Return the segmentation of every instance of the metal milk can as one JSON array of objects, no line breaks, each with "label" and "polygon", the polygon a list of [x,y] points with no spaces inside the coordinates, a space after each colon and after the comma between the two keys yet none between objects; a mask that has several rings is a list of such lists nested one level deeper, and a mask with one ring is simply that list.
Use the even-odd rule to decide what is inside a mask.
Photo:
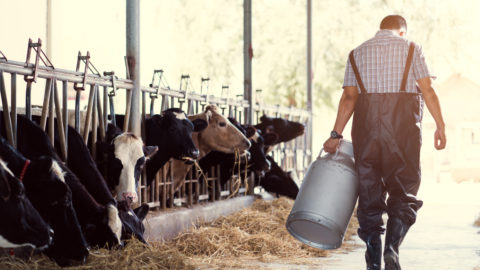
[{"label": "metal milk can", "polygon": [[290,234],[300,241],[312,247],[324,249],[334,249],[341,246],[347,226],[352,215],[358,196],[358,180],[354,165],[353,150],[353,146],[351,142],[342,140],[336,153],[322,155],[323,149],[320,153],[319,157],[312,163],[308,169],[297,196],[293,207],[286,223],[286,227]]}]

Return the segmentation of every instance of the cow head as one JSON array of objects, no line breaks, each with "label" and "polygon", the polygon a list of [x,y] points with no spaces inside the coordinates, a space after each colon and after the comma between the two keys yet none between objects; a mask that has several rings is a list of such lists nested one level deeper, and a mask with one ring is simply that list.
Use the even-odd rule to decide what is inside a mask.
[{"label": "cow head", "polygon": [[158,147],[154,146],[144,146],[142,140],[133,134],[128,132],[123,133],[116,127],[110,124],[109,123],[108,130],[109,144],[108,149],[107,182],[109,186],[113,191],[116,196],[118,201],[126,200],[129,203],[135,203],[138,201],[136,191],[140,176],[147,159],[154,155],[158,151]]},{"label": "cow head", "polygon": [[150,134],[147,135],[147,145],[156,145],[162,149],[162,153],[168,153],[169,157],[168,158],[172,157],[179,160],[186,160],[188,161],[197,159],[199,154],[198,149],[196,148],[192,139],[192,132],[199,132],[205,129],[208,125],[207,121],[199,118],[192,121],[189,120],[186,115],[181,109],[173,108],[164,111],[159,115],[154,115],[149,122],[151,123],[149,127]]},{"label": "cow head", "polygon": [[86,225],[85,231],[85,235],[89,244],[93,246],[103,247],[106,246],[110,248],[118,245],[122,246],[121,236],[122,230],[122,224],[117,207],[109,203],[106,207],[100,207],[99,211],[94,219],[95,223],[90,223]]},{"label": "cow head", "polygon": [[147,214],[149,210],[149,206],[147,204],[143,204],[139,207],[133,210],[129,206],[126,202],[123,201],[118,203],[118,208],[120,217],[122,221],[122,239],[125,240],[130,239],[133,237],[137,238],[140,242],[146,243],[146,242],[143,236],[145,231],[145,227],[144,226],[143,221]]},{"label": "cow head", "polygon": [[50,224],[55,232],[54,237],[54,242],[47,251],[47,255],[51,257],[61,266],[66,266],[71,265],[72,261],[85,262],[89,252],[74,209],[72,203],[72,195],[68,186],[65,182],[63,173],[58,163],[49,157],[42,157],[32,160],[25,174],[24,181],[27,195],[32,203],[42,216],[46,222]]},{"label": "cow head", "polygon": [[247,150],[251,145],[249,141],[242,132],[237,129],[228,119],[219,113],[217,107],[214,105],[208,105],[203,113],[197,115],[189,116],[189,120],[202,119],[208,122],[208,127],[202,131],[194,134],[195,138],[198,142],[198,147],[201,152],[200,158],[207,154],[210,151],[214,150],[226,153],[234,153],[236,149],[243,151]]},{"label": "cow head", "polygon": [[13,248],[25,246],[31,246],[32,248],[43,249],[50,245],[52,241],[53,232],[30,202],[26,196],[24,186],[13,174],[6,166],[4,162],[0,158],[0,212],[3,220],[0,224],[0,247],[5,248]]},{"label": "cow head", "polygon": [[304,125],[298,122],[291,121],[281,118],[273,118],[263,115],[260,119],[260,123],[254,126],[261,130],[263,134],[267,133],[272,132],[276,133],[278,135],[278,139],[277,143],[286,142],[304,134],[304,129],[305,129]]},{"label": "cow head", "polygon": [[250,169],[254,171],[258,174],[263,176],[264,173],[270,170],[270,163],[266,157],[265,152],[265,147],[275,144],[278,139],[277,134],[272,132],[266,134],[262,136],[262,132],[258,129],[251,125],[241,125],[236,119],[229,117],[229,121],[245,134],[248,139],[250,140],[251,146],[249,150],[250,154],[250,158],[249,161],[250,165]]},{"label": "cow head", "polygon": [[297,195],[299,191],[298,183],[298,179],[296,179],[296,174],[289,172],[283,171],[273,159],[272,157],[268,156],[267,157],[271,164],[271,170],[265,174],[265,176],[260,180],[260,184],[266,191],[289,197],[290,198],[295,200]]}]

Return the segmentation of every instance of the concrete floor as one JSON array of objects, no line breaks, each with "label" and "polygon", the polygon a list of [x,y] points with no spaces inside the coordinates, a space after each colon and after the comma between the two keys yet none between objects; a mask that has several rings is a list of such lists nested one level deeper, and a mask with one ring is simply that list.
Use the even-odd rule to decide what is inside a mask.
[{"label": "concrete floor", "polygon": [[[440,184],[424,183],[418,195],[424,202],[424,206],[420,209],[416,224],[410,230],[400,249],[400,255],[402,269],[411,270],[427,270],[431,269],[440,270],[472,270],[476,267],[480,267],[480,228],[471,226],[480,213],[480,184],[468,183],[457,184],[453,183],[444,183]],[[355,240],[363,246],[348,254],[337,254],[331,257],[325,269],[330,270],[365,269],[364,258],[364,246],[359,238]]]}]

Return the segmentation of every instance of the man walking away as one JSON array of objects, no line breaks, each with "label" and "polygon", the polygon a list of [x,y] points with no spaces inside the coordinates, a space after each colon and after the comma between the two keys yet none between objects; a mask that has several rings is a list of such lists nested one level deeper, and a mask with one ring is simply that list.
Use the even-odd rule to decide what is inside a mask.
[{"label": "man walking away", "polygon": [[356,169],[359,179],[359,201],[358,206],[359,236],[366,244],[367,249],[365,255],[368,270],[381,270],[382,241],[381,236],[385,231],[382,215],[385,211],[389,215],[386,229],[384,257],[386,270],[399,270],[399,247],[408,230],[415,222],[418,209],[422,206],[422,201],[416,198],[421,178],[420,163],[421,129],[424,102],[435,120],[437,129],[434,134],[434,145],[437,150],[445,149],[446,144],[445,127],[439,101],[431,83],[432,76],[427,67],[421,47],[405,38],[407,27],[405,19],[398,15],[391,15],[384,18],[376,35],[362,44],[351,52],[347,63],[343,87],[344,91],[340,101],[336,121],[331,135],[324,144],[325,152],[334,153],[338,147],[345,126],[353,113],[352,136]]}]

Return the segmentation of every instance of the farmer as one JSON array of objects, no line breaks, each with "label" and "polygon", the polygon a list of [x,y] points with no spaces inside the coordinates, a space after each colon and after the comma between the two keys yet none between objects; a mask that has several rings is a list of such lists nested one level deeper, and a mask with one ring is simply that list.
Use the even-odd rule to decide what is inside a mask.
[{"label": "farmer", "polygon": [[366,243],[367,249],[365,256],[367,269],[381,269],[381,258],[382,248],[381,235],[385,231],[382,215],[385,211],[389,214],[386,229],[384,257],[386,270],[400,269],[399,258],[399,247],[408,230],[415,222],[418,209],[422,206],[422,201],[416,198],[421,178],[420,164],[421,126],[424,100],[436,123],[436,130],[434,134],[434,145],[437,150],[445,149],[446,144],[445,127],[438,98],[432,86],[431,78],[434,78],[427,67],[421,47],[405,38],[407,29],[406,20],[398,15],[391,15],[384,18],[380,25],[380,29],[373,38],[368,40],[352,51],[347,62],[343,87],[344,91],[340,101],[337,116],[333,130],[324,144],[325,152],[334,153],[338,147],[346,124],[353,113],[352,138],[353,142],[356,171],[359,177],[358,232],[360,238]]}]

